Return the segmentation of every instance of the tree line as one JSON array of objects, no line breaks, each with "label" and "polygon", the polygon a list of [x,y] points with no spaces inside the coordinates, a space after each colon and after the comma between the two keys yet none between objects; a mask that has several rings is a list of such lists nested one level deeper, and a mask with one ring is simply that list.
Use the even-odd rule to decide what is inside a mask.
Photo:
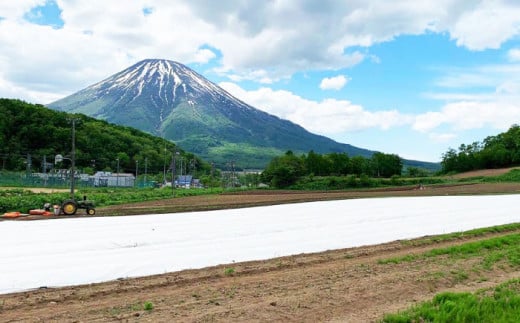
[{"label": "tree line", "polygon": [[513,166],[520,165],[520,126],[514,125],[510,127],[508,131],[499,134],[495,136],[488,136],[481,142],[475,142],[471,144],[461,144],[457,151],[451,147],[442,157],[441,165],[443,173],[456,172],[462,172],[480,169],[488,169],[509,167]]},{"label": "tree line", "polygon": [[[20,100],[10,99],[0,99],[0,169],[14,171],[28,170],[38,172],[45,170],[44,159],[48,162],[50,167],[54,167],[54,156],[60,154],[66,157],[70,157],[72,149],[72,128],[71,119],[75,119],[75,138],[76,164],[78,168],[87,168],[93,170],[102,170],[128,172],[134,173],[137,165],[140,169],[139,173],[143,172],[146,166],[149,174],[156,173],[162,173],[165,167],[169,169],[174,153],[178,159],[182,158],[191,167],[191,171],[201,174],[210,174],[211,166],[193,154],[184,151],[171,142],[129,127],[115,125],[80,114],[70,114],[49,109],[41,105],[30,104]],[[70,168],[70,161],[66,160],[55,167]]]},{"label": "tree line", "polygon": [[358,156],[349,157],[346,153],[340,153],[318,154],[313,151],[297,157],[292,151],[288,151],[284,155],[273,158],[261,175],[261,181],[270,184],[275,187],[283,188],[295,184],[299,178],[306,176],[342,176],[347,175],[381,177],[388,178],[396,175],[401,176],[403,166],[401,158],[397,155],[393,154],[387,154],[376,152],[369,158]]}]

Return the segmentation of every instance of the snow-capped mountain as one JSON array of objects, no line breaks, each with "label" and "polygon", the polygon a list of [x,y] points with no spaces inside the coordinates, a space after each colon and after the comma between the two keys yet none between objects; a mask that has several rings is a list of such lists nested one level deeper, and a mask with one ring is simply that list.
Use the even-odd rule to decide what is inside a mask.
[{"label": "snow-capped mountain", "polygon": [[306,152],[313,150],[318,153],[339,152],[346,152],[350,155],[370,156],[372,152],[345,144],[338,143],[328,138],[310,133],[298,125],[249,106],[191,69],[177,62],[159,59],[146,59],[102,81],[49,105],[53,109],[76,113],[81,113],[111,122],[136,128],[172,140],[184,149],[216,163],[222,165],[231,160],[242,162],[241,167],[263,167],[273,157],[281,154],[288,150],[296,152]]}]

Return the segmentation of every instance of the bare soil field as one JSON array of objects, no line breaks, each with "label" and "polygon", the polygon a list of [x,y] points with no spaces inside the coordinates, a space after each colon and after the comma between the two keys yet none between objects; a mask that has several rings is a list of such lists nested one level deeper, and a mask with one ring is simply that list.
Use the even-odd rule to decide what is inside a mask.
[{"label": "bare soil field", "polygon": [[491,169],[487,169],[471,171],[457,174],[449,177],[451,177],[456,179],[465,178],[477,177],[486,176],[496,176],[504,174],[514,169],[518,169],[518,167],[511,167],[509,168]]},{"label": "bare soil field", "polygon": [[[415,303],[430,299],[437,293],[444,291],[470,291],[493,286],[510,279],[520,277],[518,269],[502,263],[488,270],[478,269],[479,258],[457,259],[438,257],[396,264],[381,264],[379,260],[414,254],[420,254],[429,250],[488,238],[512,232],[475,237],[468,237],[440,243],[425,239],[404,242],[398,241],[377,245],[284,257],[262,261],[228,264],[196,270],[188,270],[147,277],[122,279],[105,283],[59,288],[48,288],[20,293],[0,295],[0,322],[267,322],[374,322],[380,320],[384,314],[407,308]],[[278,192],[266,191],[180,198],[97,209],[99,216],[190,211],[324,200],[389,196],[410,196],[519,193],[520,184],[472,184],[466,185],[432,186],[421,189],[417,187],[339,192]]]},{"label": "bare soil field", "polygon": [[265,190],[247,191],[215,195],[185,197],[156,201],[152,201],[107,207],[97,209],[97,215],[101,216],[112,215],[126,215],[150,213],[168,213],[210,210],[226,208],[238,208],[290,203],[295,203],[360,198],[402,196],[427,196],[450,195],[460,195],[520,193],[520,183],[493,183],[489,184],[459,184],[423,186],[422,189],[416,186],[359,190],[337,191],[279,191]]}]

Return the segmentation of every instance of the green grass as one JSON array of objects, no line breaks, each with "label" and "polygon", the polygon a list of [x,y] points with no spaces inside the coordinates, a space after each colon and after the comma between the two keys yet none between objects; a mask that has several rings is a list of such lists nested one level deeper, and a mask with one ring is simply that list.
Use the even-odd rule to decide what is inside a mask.
[{"label": "green grass", "polygon": [[497,233],[513,231],[520,229],[520,223],[509,224],[501,225],[490,227],[474,229],[466,231],[444,234],[420,239],[410,240],[404,240],[402,243],[406,245],[426,245],[434,243],[441,243],[439,242],[458,240],[463,238],[483,236],[487,234],[493,233]]},{"label": "green grass", "polygon": [[482,265],[485,269],[489,269],[494,264],[501,260],[506,259],[511,266],[520,266],[520,234],[514,233],[507,235],[475,242],[471,242],[456,246],[452,246],[445,248],[436,248],[421,254],[382,259],[377,262],[380,264],[395,264],[415,261],[421,259],[431,258],[441,256],[448,256],[457,259],[464,259],[472,257],[484,257]]},{"label": "green grass", "polygon": [[422,303],[402,312],[385,315],[381,322],[388,323],[421,322],[491,322],[497,323],[506,322],[517,322],[520,315],[520,279],[516,279],[500,285],[493,289],[485,289],[473,294],[471,293],[455,293],[447,292],[438,294],[430,301]]},{"label": "green grass", "polygon": [[504,174],[496,176],[490,177],[484,177],[479,179],[480,181],[485,182],[520,182],[520,169],[513,169],[508,172]]}]

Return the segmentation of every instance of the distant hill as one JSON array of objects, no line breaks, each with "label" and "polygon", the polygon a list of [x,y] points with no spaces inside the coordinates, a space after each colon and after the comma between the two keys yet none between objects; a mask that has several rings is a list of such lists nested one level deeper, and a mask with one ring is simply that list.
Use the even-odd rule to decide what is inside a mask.
[{"label": "distant hill", "polygon": [[199,171],[209,173],[210,166],[195,155],[183,151],[173,143],[133,128],[115,125],[80,114],[73,115],[48,109],[44,106],[31,104],[19,100],[7,99],[0,99],[0,155],[2,159],[2,168],[8,170],[25,170],[29,159],[33,171],[42,170],[44,157],[48,163],[53,163],[55,154],[70,155],[71,149],[71,118],[77,119],[76,134],[76,164],[80,167],[91,167],[96,170],[110,169],[116,171],[118,158],[121,172],[134,172],[136,167],[136,161],[139,161],[140,173],[144,171],[145,163],[149,174],[163,172],[165,164],[169,168],[172,152],[176,149],[185,160],[197,160],[191,164]]},{"label": "distant hill", "polygon": [[296,153],[306,153],[312,150],[318,153],[344,152],[352,156],[360,155],[366,157],[372,156],[372,151],[333,141],[326,137],[310,133],[300,126],[257,109],[237,99],[221,88],[182,64],[170,60],[149,59],[140,62],[104,80],[67,97],[52,103],[49,107],[58,110],[85,114],[114,123],[136,128],[173,141],[186,150],[194,153],[222,167],[233,160],[239,168],[263,168],[273,157],[281,155],[290,150]]}]

